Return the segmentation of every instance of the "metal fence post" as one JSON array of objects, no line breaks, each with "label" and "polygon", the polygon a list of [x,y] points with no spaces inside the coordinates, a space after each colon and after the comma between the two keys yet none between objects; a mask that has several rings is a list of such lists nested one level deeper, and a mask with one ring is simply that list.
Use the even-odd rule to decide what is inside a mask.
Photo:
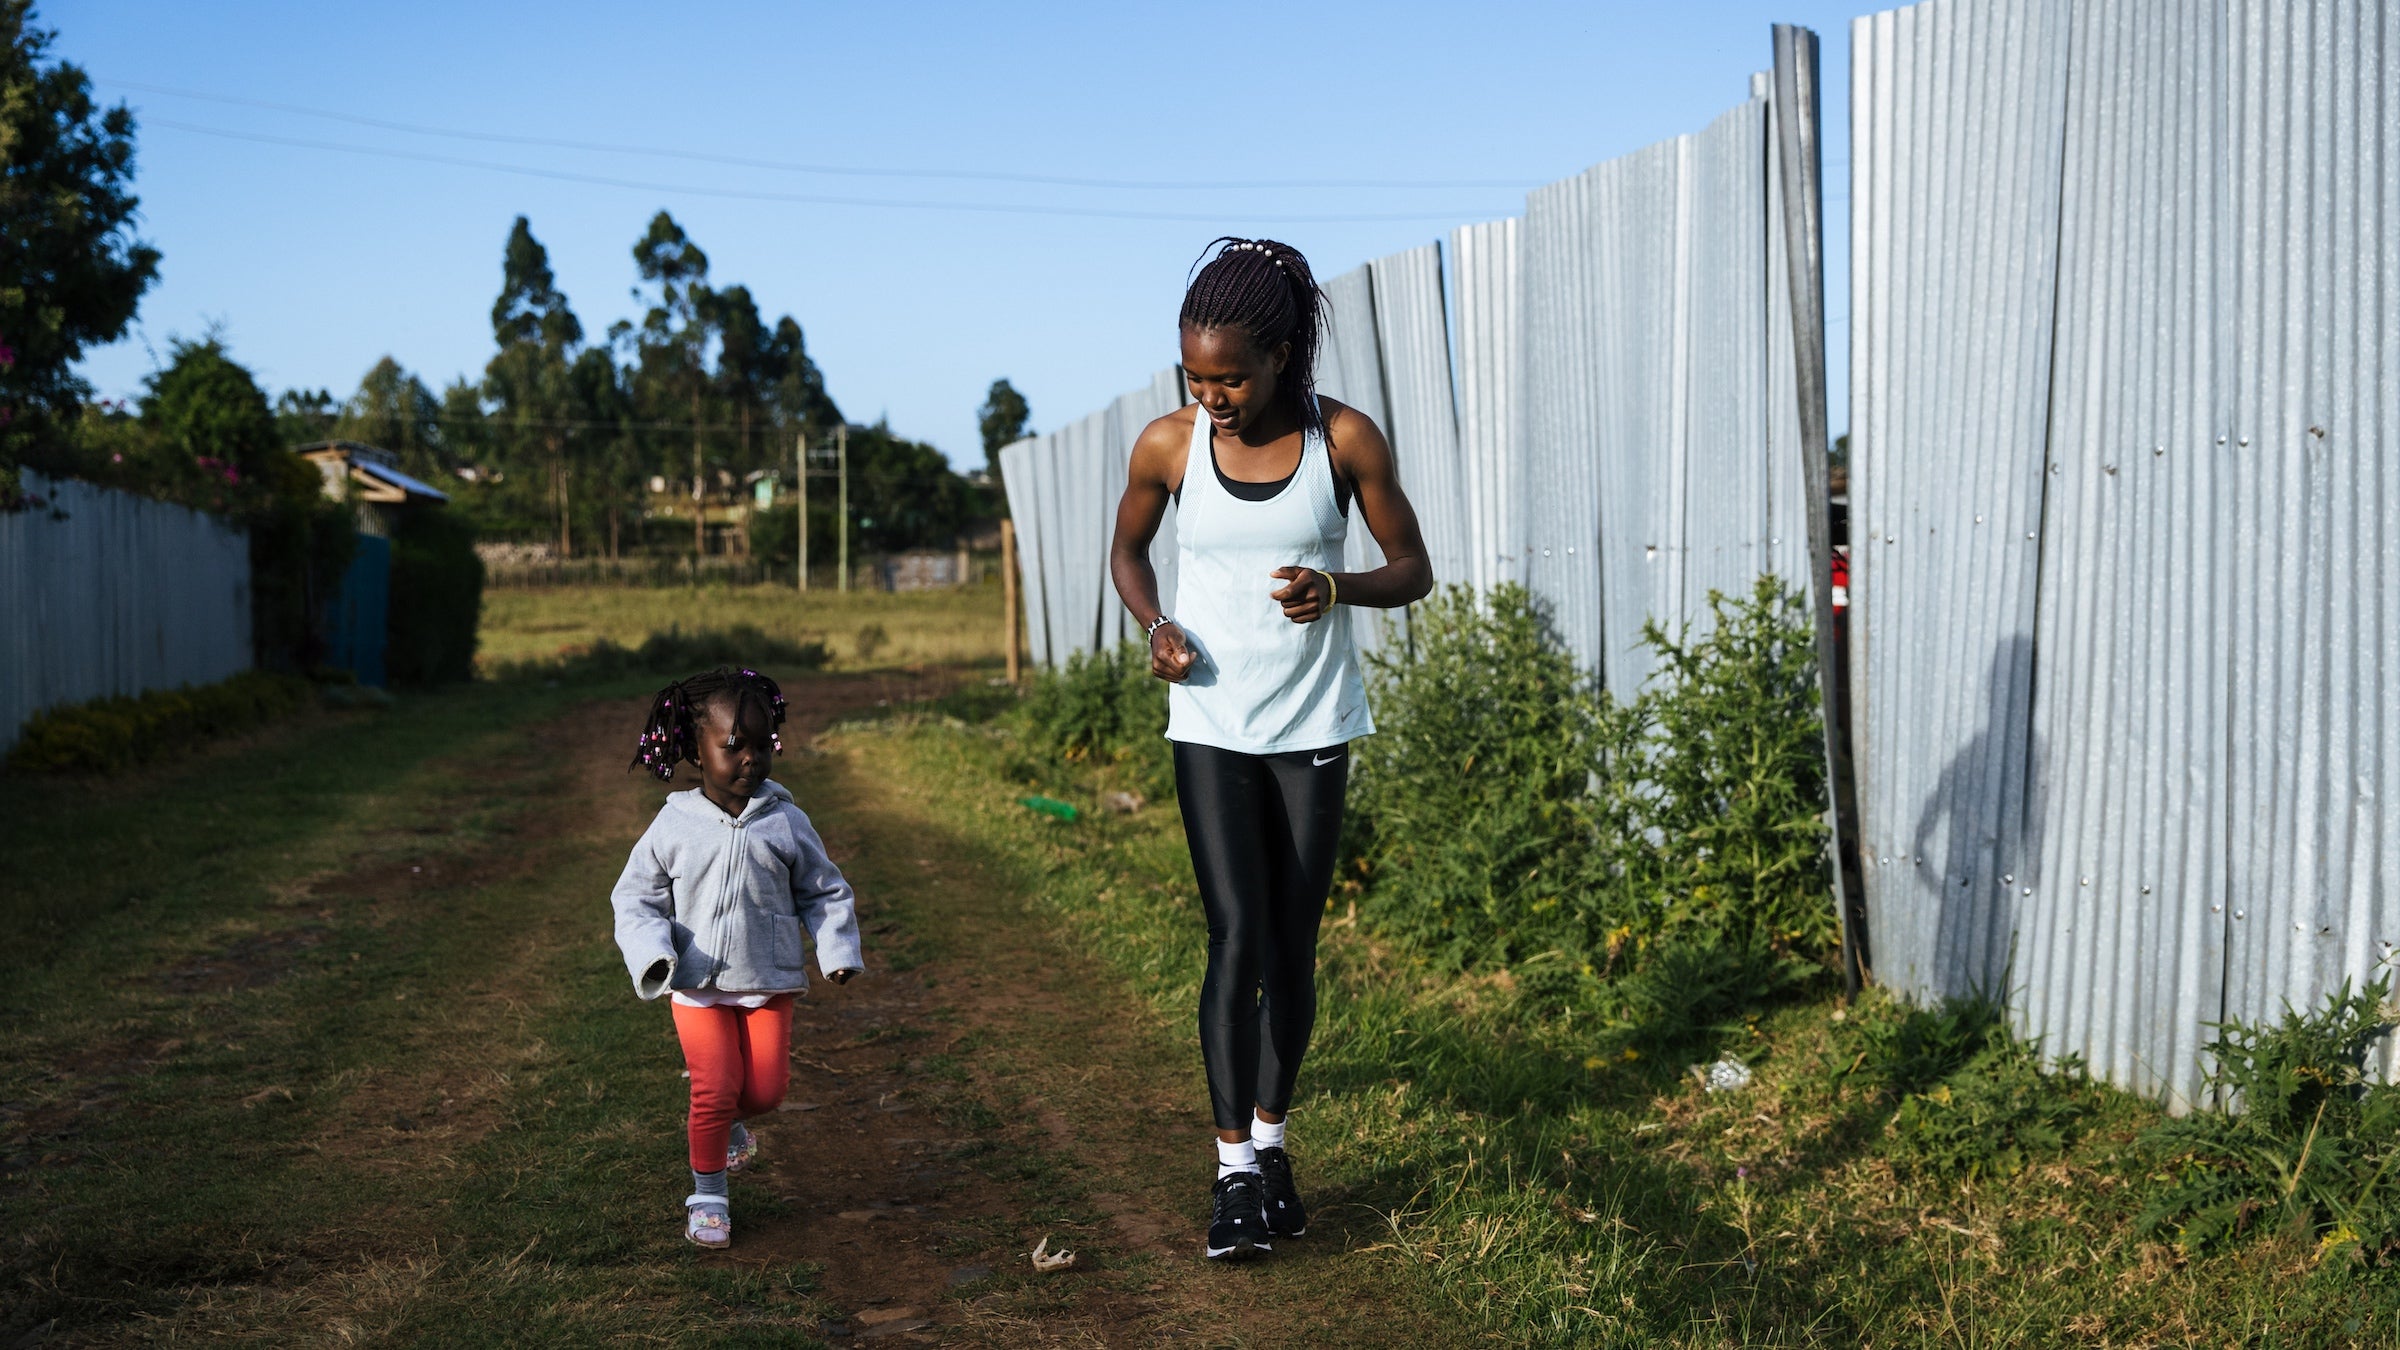
[{"label": "metal fence post", "polygon": [[1809,28],[1774,24],[1774,100],[1793,321],[1815,638],[1830,799],[1835,900],[1840,925],[1846,995],[1855,996],[1867,973],[1859,899],[1863,895],[1858,858],[1858,814],[1850,734],[1837,693],[1837,649],[1832,614],[1828,411],[1823,283],[1818,37]]}]

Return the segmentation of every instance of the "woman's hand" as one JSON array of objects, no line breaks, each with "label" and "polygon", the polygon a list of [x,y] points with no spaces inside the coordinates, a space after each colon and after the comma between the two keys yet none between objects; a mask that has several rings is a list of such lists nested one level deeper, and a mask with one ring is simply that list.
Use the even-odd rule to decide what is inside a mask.
[{"label": "woman's hand", "polygon": [[829,972],[826,978],[837,985],[845,984],[856,975],[860,973],[859,968],[846,968]]},{"label": "woman's hand", "polygon": [[1286,586],[1271,593],[1270,597],[1281,604],[1285,617],[1296,624],[1313,623],[1331,611],[1332,587],[1325,574],[1317,569],[1298,566],[1288,566],[1274,570],[1270,576],[1287,582]]},{"label": "woman's hand", "polygon": [[1172,683],[1183,683],[1188,677],[1196,658],[1180,626],[1171,621],[1159,625],[1149,636],[1153,676]]}]

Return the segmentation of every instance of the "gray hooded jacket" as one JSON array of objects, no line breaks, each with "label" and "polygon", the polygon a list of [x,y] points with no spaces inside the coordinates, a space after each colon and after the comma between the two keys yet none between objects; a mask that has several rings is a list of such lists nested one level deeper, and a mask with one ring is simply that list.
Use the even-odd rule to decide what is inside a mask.
[{"label": "gray hooded jacket", "polygon": [[652,1000],[671,989],[757,991],[804,989],[808,983],[801,931],[805,925],[825,973],[862,966],[853,890],[829,858],[816,831],[787,790],[770,779],[737,816],[729,816],[696,788],[670,794],[655,820],[635,846],[612,895],[615,936],[640,998]]}]

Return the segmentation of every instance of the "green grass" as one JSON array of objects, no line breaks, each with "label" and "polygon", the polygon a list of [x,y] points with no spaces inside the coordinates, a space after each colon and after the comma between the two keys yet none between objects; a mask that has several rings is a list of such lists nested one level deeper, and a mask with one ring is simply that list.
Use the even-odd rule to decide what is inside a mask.
[{"label": "green grass", "polygon": [[[2276,1238],[2196,1261],[2134,1236],[2143,1180],[2134,1138],[2158,1116],[2148,1104],[2105,1088],[2050,1079],[2077,1104],[2072,1141],[2016,1170],[1961,1179],[1896,1145],[1890,1130],[1902,1094],[1867,1087],[1845,1073],[1906,1011],[1877,996],[1848,1011],[1821,995],[1791,1000],[1737,1029],[1729,1046],[1757,1071],[1749,1090],[1707,1095],[1684,1071],[1620,1032],[1527,1013],[1507,976],[1447,977],[1359,927],[1338,899],[1322,947],[1320,1025],[1293,1118],[1295,1150],[1317,1202],[1376,1259],[1512,1342],[1567,1345],[2045,1345],[2370,1346],[2400,1338],[2400,1292],[2388,1278],[2359,1281],[2316,1269],[2314,1243]],[[1179,826],[1171,809],[1059,825],[1015,806],[1021,755],[1004,733],[923,719],[848,734],[875,737],[873,758],[932,795],[937,820],[1043,876],[1039,904],[1110,972],[1139,994],[1161,1038],[1184,1041],[1202,967],[1204,932]]]},{"label": "green grass", "polygon": [[770,637],[798,643],[821,640],[831,651],[835,668],[851,669],[928,664],[995,664],[1004,659],[1001,589],[996,582],[972,587],[907,593],[811,591],[805,594],[782,586],[716,586],[657,588],[590,586],[488,590],[485,595],[477,661],[484,668],[572,653],[602,638],[634,648],[650,635],[676,628],[688,632],[753,626]]}]

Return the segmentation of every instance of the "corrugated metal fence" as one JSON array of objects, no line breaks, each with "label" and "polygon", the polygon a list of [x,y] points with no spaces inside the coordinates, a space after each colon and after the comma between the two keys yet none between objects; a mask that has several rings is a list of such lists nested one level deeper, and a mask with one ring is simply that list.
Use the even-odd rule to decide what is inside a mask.
[{"label": "corrugated metal fence", "polygon": [[203,513],[73,481],[52,480],[27,472],[23,486],[65,514],[62,520],[45,508],[0,515],[0,751],[14,743],[26,719],[53,705],[221,680],[250,667],[252,658],[251,579],[247,541],[242,533]]},{"label": "corrugated metal fence", "polygon": [[[2400,289],[2400,15],[2378,0],[1935,0],[1857,20],[1851,37],[1852,698],[1874,975],[1917,997],[2004,990],[2020,1027],[2112,1080],[2187,1107],[2200,1093],[2209,1022],[2264,1019],[2387,969],[2400,929]],[[1533,191],[1523,218],[1477,226],[1336,277],[1324,387],[1386,428],[1442,581],[1529,583],[1580,661],[1622,695],[1649,675],[1639,627],[1701,618],[1706,592],[1806,570],[1791,314],[1772,103],[1755,94],[1707,127]],[[1173,371],[1093,421],[1008,451],[1010,504],[1024,533],[1037,659],[1053,662],[1128,631],[1104,577],[1107,519],[1141,410],[1174,407]]]},{"label": "corrugated metal fence", "polygon": [[2200,1093],[2207,1022],[2267,1019],[2383,970],[2400,929],[2400,374],[2400,18],[2378,0],[1936,0],[1859,20],[1854,28],[1852,364],[1855,684],[1869,909],[1879,977],[1920,996],[2006,986],[2021,1027],[2112,1079],[2186,1107]]},{"label": "corrugated metal fence", "polygon": [[[1372,416],[1388,435],[1439,580],[1486,588],[1511,580],[1531,586],[1583,663],[1623,694],[1638,689],[1650,670],[1638,636],[1646,617],[1674,626],[1704,616],[1707,588],[1744,591],[1762,568],[1782,569],[1797,584],[1805,570],[1789,310],[1766,83],[1754,78],[1751,97],[1701,132],[1662,143],[1531,194],[1526,216],[1460,228],[1447,240],[1380,258],[1328,281],[1333,321],[1318,375],[1321,391]],[[1100,413],[1004,450],[1002,468],[1025,559],[1028,624],[1035,660],[1048,664],[1136,634],[1106,578],[1106,546],[1132,443],[1146,422],[1183,401],[1179,373],[1170,369]],[[1152,551],[1171,613],[1172,515]],[[1372,568],[1381,557],[1364,528],[1351,531],[1350,564]],[[1403,617],[1358,627],[1368,644],[1391,640]],[[1708,509],[1686,508],[1700,482]]]}]

